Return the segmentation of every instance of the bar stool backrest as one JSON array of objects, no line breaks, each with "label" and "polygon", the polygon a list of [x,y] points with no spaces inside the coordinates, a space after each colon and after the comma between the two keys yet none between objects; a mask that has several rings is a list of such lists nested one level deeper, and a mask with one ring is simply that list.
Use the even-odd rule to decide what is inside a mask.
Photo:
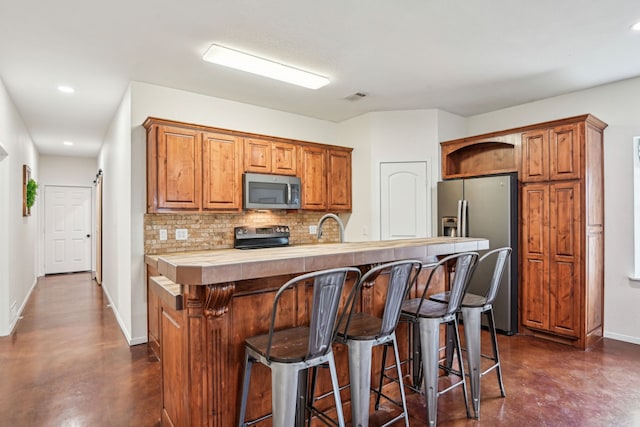
[{"label": "bar stool backrest", "polygon": [[381,321],[381,326],[375,338],[379,338],[391,335],[395,330],[399,320],[402,304],[410,288],[416,281],[422,266],[422,262],[415,260],[402,260],[379,265],[371,269],[365,273],[357,284],[352,290],[346,305],[347,308],[343,314],[347,313],[347,317],[346,322],[339,321],[341,328],[340,332],[346,337],[353,314],[357,311],[358,303],[364,284],[370,282],[375,282],[379,276],[387,274],[389,276],[386,290],[385,303]]},{"label": "bar stool backrest", "polygon": [[308,273],[291,279],[278,290],[274,301],[266,355],[266,359],[270,361],[270,355],[279,300],[284,292],[304,282],[312,282],[313,292],[309,330],[308,350],[304,360],[308,360],[326,355],[331,348],[331,344],[337,332],[336,327],[336,319],[343,288],[348,276],[352,274],[357,283],[360,279],[361,273],[359,269],[352,267],[345,267]]},{"label": "bar stool backrest", "polygon": [[460,308],[461,304],[470,282],[470,279],[477,265],[479,256],[478,253],[472,252],[466,252],[468,253],[457,254],[457,258],[453,280],[450,286],[450,291],[447,311],[445,315],[454,315]]},{"label": "bar stool backrest", "polygon": [[486,300],[485,304],[493,304],[496,298],[506,264],[506,262],[512,251],[511,247],[503,247],[488,252],[479,259],[479,264],[490,261],[491,257],[496,257],[495,265],[490,285],[485,296]]},{"label": "bar stool backrest", "polygon": [[417,316],[420,312],[424,301],[428,299],[427,294],[429,290],[431,282],[434,278],[437,271],[441,268],[446,268],[449,262],[455,260],[456,262],[454,278],[450,286],[450,295],[445,316],[453,315],[457,311],[460,306],[469,284],[471,276],[477,264],[479,256],[477,252],[465,252],[446,256],[436,263],[427,264],[423,265],[423,268],[429,267],[431,270],[428,277],[421,296],[420,301],[415,310],[414,315]]}]

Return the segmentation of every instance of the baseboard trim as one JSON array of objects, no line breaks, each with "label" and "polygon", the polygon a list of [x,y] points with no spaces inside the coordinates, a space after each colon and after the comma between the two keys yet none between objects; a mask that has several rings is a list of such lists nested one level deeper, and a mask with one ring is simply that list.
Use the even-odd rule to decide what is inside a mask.
[{"label": "baseboard trim", "polygon": [[20,307],[17,311],[16,316],[9,325],[7,336],[12,334],[17,324],[20,319],[24,309],[31,296],[31,295],[37,284],[40,278],[41,277],[36,277],[35,281],[31,286],[27,294]]},{"label": "baseboard trim", "polygon": [[107,287],[101,286],[103,292],[106,296],[109,303],[109,307],[110,307],[123,334],[127,342],[130,346],[133,345],[130,333],[127,329],[125,324],[118,311],[108,291]]},{"label": "baseboard trim", "polygon": [[616,340],[640,345],[640,337],[635,337],[621,334],[613,333],[605,331],[604,333],[604,337]]}]

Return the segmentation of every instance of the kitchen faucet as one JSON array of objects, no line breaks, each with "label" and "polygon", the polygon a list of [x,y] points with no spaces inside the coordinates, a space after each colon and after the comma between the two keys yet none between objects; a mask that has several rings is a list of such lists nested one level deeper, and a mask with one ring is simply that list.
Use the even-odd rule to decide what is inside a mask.
[{"label": "kitchen faucet", "polygon": [[332,218],[338,223],[339,227],[339,232],[340,242],[343,243],[344,241],[344,225],[341,219],[335,214],[331,213],[327,213],[321,217],[317,226],[317,238],[320,239],[322,235],[322,228],[323,224],[327,219]]}]

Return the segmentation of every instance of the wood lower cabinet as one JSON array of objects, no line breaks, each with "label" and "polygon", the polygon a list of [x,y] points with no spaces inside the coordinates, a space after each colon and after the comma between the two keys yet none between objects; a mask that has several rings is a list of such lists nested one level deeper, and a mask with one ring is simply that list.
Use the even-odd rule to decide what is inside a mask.
[{"label": "wood lower cabinet", "polygon": [[576,181],[549,184],[545,183],[524,185],[522,193],[523,267],[522,271],[523,277],[522,324],[529,327],[549,331],[559,335],[574,338],[580,338],[581,285],[582,279],[580,248],[581,248],[580,223],[580,183]]},{"label": "wood lower cabinet", "polygon": [[558,121],[555,125],[525,132],[522,137],[521,236],[521,299],[520,303],[521,323],[524,331],[585,349],[601,338],[603,333],[602,313],[603,307],[604,273],[603,265],[604,255],[603,239],[604,221],[603,131],[606,125],[591,115]]}]

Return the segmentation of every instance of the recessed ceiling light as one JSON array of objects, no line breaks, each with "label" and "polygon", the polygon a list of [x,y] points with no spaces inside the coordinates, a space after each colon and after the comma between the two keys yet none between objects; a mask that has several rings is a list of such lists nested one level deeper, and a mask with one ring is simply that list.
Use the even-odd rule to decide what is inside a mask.
[{"label": "recessed ceiling light", "polygon": [[640,31],[640,22],[638,22],[634,24],[631,28],[632,30],[636,31]]},{"label": "recessed ceiling light", "polygon": [[65,141],[62,143],[66,146],[72,146],[73,144],[73,142],[69,141]]},{"label": "recessed ceiling light", "polygon": [[75,89],[69,86],[61,85],[59,87],[58,85],[58,90],[63,93],[70,94],[74,93],[75,91]]},{"label": "recessed ceiling light", "polygon": [[203,60],[247,72],[267,77],[312,89],[317,89],[326,85],[330,82],[328,78],[288,66],[252,55],[218,45],[212,44],[203,56]]}]

